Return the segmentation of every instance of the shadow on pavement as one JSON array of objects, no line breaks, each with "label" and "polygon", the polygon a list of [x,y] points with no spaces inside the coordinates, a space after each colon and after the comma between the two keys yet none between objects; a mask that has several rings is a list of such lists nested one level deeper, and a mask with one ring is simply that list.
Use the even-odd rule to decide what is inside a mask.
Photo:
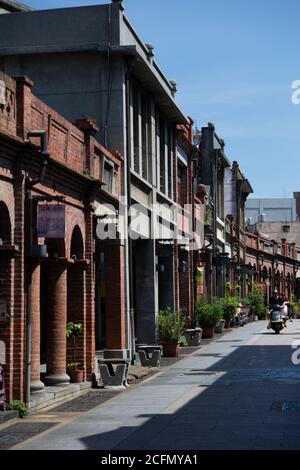
[{"label": "shadow on pavement", "polygon": [[[186,374],[174,371],[165,378],[164,393],[185,383],[191,387],[186,390],[186,400],[179,401],[168,408],[162,414],[138,413],[129,417],[128,425],[110,432],[97,433],[80,439],[87,449],[110,450],[114,449],[123,450],[201,450],[224,449],[228,450],[249,449],[285,449],[296,450],[300,449],[300,411],[287,412],[279,410],[273,405],[281,400],[300,402],[300,366],[293,365],[291,359],[294,351],[290,345],[277,345],[278,336],[270,334],[269,344],[237,346],[235,350],[223,358],[217,358],[213,366],[206,369],[192,369]],[[145,393],[145,404],[149,410],[149,394],[162,384],[163,375],[142,386]],[[147,418],[146,424],[137,421]],[[159,399],[155,393],[152,400]]]}]

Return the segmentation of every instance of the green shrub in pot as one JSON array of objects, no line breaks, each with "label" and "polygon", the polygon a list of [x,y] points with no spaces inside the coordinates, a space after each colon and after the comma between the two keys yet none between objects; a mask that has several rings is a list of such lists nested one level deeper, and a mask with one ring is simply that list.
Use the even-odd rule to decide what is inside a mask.
[{"label": "green shrub in pot", "polygon": [[247,307],[250,307],[251,311],[251,314],[257,316],[259,320],[265,319],[267,314],[267,310],[264,297],[260,289],[256,288],[253,292],[249,294],[245,302]]},{"label": "green shrub in pot", "polygon": [[169,309],[159,311],[158,321],[159,337],[161,342],[180,342],[186,323],[186,318],[182,310],[173,311]]},{"label": "green shrub in pot", "polygon": [[199,302],[196,304],[195,315],[196,319],[199,323],[202,328],[211,327],[213,328],[216,327],[222,318],[222,304],[220,299],[215,299],[210,303]]},{"label": "green shrub in pot", "polygon": [[159,338],[161,343],[163,347],[163,355],[166,357],[178,357],[180,350],[180,343],[186,324],[186,316],[182,310],[173,311],[169,309],[159,311],[158,322],[158,328]]},{"label": "green shrub in pot", "polygon": [[222,303],[223,317],[226,322],[226,323],[230,323],[231,321],[234,317],[236,313],[236,311],[238,307],[238,300],[236,297],[226,296],[222,299]]}]

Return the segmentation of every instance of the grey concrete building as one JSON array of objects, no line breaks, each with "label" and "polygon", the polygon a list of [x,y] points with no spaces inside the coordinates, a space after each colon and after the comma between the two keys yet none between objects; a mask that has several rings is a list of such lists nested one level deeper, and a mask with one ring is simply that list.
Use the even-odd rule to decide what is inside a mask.
[{"label": "grey concrete building", "polygon": [[296,199],[290,198],[283,199],[277,198],[264,199],[258,198],[249,198],[246,203],[246,218],[249,219],[248,224],[254,224],[261,221],[272,222],[276,222],[297,221]]},{"label": "grey concrete building", "polygon": [[290,221],[286,222],[258,222],[255,224],[247,226],[247,231],[251,233],[255,233],[265,237],[271,241],[275,241],[280,242],[283,240],[290,244],[296,244],[297,247],[300,247],[300,221]]},{"label": "grey concrete building", "polygon": [[225,293],[225,267],[222,263],[222,255],[226,253],[225,240],[225,212],[224,183],[225,169],[230,167],[230,163],[225,154],[225,142],[218,136],[212,123],[208,123],[207,127],[203,127],[198,135],[196,135],[196,141],[199,145],[201,156],[199,183],[205,185],[207,193],[207,200],[205,222],[205,235],[207,250],[208,259],[206,265],[206,285],[208,298],[219,296],[223,297]]},{"label": "grey concrete building", "polygon": [[[187,119],[175,102],[176,83],[168,80],[155,62],[153,46],[142,41],[125,15],[122,1],[114,0],[109,4],[84,7],[14,13],[0,16],[0,69],[13,76],[26,75],[34,81],[34,94],[71,121],[85,116],[95,120],[99,129],[97,139],[111,150],[117,149],[124,157],[123,193],[127,198],[125,202],[125,221],[129,205],[136,202],[143,206],[144,221],[142,239],[126,242],[127,259],[126,270],[126,300],[128,320],[135,315],[135,328],[139,342],[156,342],[156,317],[160,308],[173,307],[175,302],[174,283],[175,272],[173,234],[177,227],[172,208],[174,201],[174,185],[173,164],[175,156],[177,124],[189,124]],[[158,215],[153,213],[154,203],[164,204],[164,212]]]}]

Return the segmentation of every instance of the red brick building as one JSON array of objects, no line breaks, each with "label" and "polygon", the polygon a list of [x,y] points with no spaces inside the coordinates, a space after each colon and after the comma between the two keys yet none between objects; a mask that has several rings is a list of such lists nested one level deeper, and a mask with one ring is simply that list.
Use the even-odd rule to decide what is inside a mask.
[{"label": "red brick building", "polygon": [[298,249],[294,243],[290,244],[284,238],[280,243],[259,235],[247,232],[245,235],[246,239],[246,267],[249,267],[252,275],[246,273],[248,288],[252,289],[252,284],[260,287],[264,293],[267,302],[273,292],[283,293],[291,299],[296,292],[299,266]]},{"label": "red brick building", "polygon": [[181,125],[177,127],[176,167],[174,172],[176,176],[174,179],[174,190],[179,211],[177,222],[177,226],[180,233],[180,237],[176,247],[177,252],[176,263],[177,263],[176,292],[177,307],[186,312],[191,324],[194,322],[194,315],[196,292],[196,286],[195,281],[197,270],[199,263],[199,252],[203,248],[204,240],[204,208],[203,201],[197,198],[197,171],[200,154],[198,150],[193,144],[193,121],[189,117],[189,125]]},{"label": "red brick building", "polygon": [[[66,321],[83,323],[83,332],[80,336],[76,359],[84,370],[84,380],[91,380],[95,365],[95,342],[101,334],[106,348],[123,349],[127,346],[124,293],[124,247],[119,243],[108,244],[104,241],[96,240],[97,218],[105,204],[118,208],[119,198],[122,188],[122,158],[117,152],[111,153],[93,138],[97,130],[90,120],[79,120],[74,126],[34,96],[32,89],[33,83],[23,76],[14,80],[0,72],[0,303],[1,307],[0,324],[0,339],[6,348],[5,372],[6,384],[9,399],[29,400],[28,393],[29,387],[27,377],[30,372],[31,392],[43,390],[44,385],[68,384],[67,364],[72,358],[66,339]],[[56,210],[64,215],[64,237],[47,233],[49,237],[42,237],[37,231],[37,206],[46,206],[52,215]],[[95,321],[101,333],[95,335]]]}]

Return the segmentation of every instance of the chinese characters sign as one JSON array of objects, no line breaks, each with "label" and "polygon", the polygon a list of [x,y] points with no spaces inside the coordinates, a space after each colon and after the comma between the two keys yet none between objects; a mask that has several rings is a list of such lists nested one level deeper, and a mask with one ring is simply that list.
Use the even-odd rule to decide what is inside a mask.
[{"label": "chinese characters sign", "polygon": [[37,211],[37,236],[45,238],[65,238],[65,205],[53,204],[44,204],[38,206]]},{"label": "chinese characters sign", "polygon": [[204,292],[204,273],[205,275],[204,267],[198,265],[195,278],[196,288],[196,295],[197,301],[200,301],[202,299]]}]

